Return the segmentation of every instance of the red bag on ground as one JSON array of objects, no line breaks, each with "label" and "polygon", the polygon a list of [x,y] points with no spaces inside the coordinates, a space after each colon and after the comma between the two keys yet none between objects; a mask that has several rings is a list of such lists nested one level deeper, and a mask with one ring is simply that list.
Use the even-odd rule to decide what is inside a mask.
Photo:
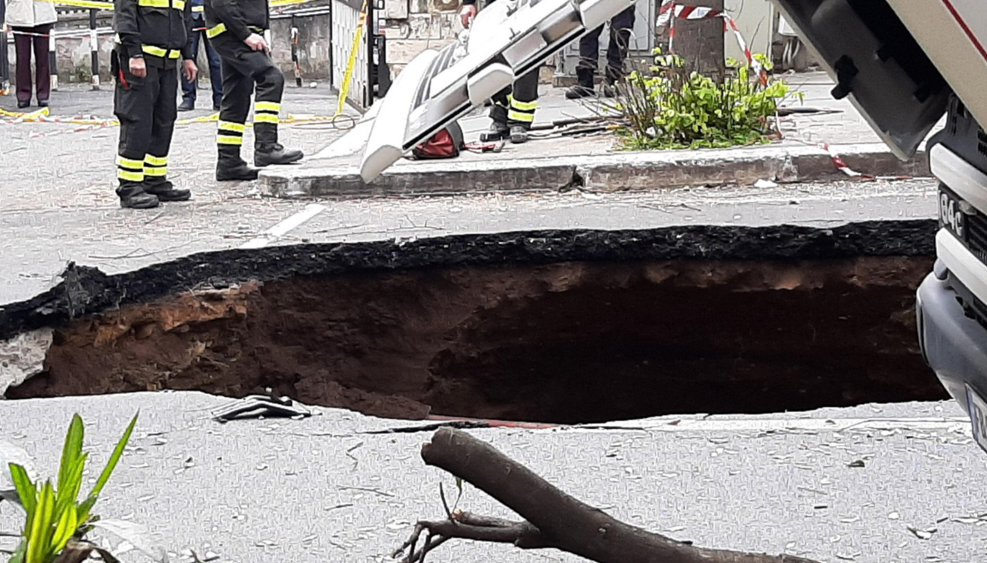
[{"label": "red bag on ground", "polygon": [[456,121],[438,132],[426,142],[413,149],[412,153],[415,159],[445,159],[458,157],[461,151],[465,149],[465,145],[461,128]]}]

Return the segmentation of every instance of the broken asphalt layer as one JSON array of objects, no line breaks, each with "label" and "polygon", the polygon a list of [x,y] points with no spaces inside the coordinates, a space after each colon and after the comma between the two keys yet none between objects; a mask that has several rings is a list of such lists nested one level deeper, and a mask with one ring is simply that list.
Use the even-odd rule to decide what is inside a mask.
[{"label": "broken asphalt layer", "polygon": [[325,243],[205,252],[111,276],[91,267],[70,264],[58,285],[26,301],[7,305],[0,309],[0,340],[10,338],[23,331],[62,325],[71,320],[128,304],[146,302],[189,289],[223,288],[246,281],[267,281],[294,276],[306,276],[358,271],[471,265],[534,264],[580,261],[669,260],[676,259],[721,260],[833,259],[872,256],[934,256],[935,220],[879,220],[849,223],[833,227],[778,225],[760,227],[696,225],[637,230],[543,230],[482,234],[466,234],[410,240],[381,240],[357,243]]},{"label": "broken asphalt layer", "polygon": [[[981,490],[987,457],[969,438],[970,425],[957,405],[947,402],[862,406],[858,408],[756,416],[668,417],[615,424],[538,430],[511,428],[469,430],[564,490],[624,521],[702,546],[802,555],[826,562],[897,563],[920,561],[976,561],[987,548],[987,539],[980,531],[987,508]],[[340,410],[313,408],[317,415],[303,420],[276,419],[214,423],[209,413],[229,400],[190,391],[75,398],[0,401],[0,436],[36,456],[37,468],[54,476],[65,430],[74,412],[86,421],[86,448],[95,467],[101,467],[130,418],[139,409],[140,419],[129,448],[96,506],[98,515],[143,524],[154,531],[152,538],[178,562],[190,563],[190,551],[226,563],[266,563],[270,561],[390,561],[389,554],[407,538],[416,519],[441,519],[440,481],[448,494],[455,489],[454,478],[422,463],[419,450],[435,429],[420,423],[371,418]],[[433,554],[435,561],[577,562],[578,558],[555,551],[526,552],[507,546],[454,541]],[[495,516],[514,517],[468,484],[459,508]],[[6,503],[0,505],[0,531],[17,531],[22,515]],[[133,550],[122,555],[124,562],[147,560]]]}]

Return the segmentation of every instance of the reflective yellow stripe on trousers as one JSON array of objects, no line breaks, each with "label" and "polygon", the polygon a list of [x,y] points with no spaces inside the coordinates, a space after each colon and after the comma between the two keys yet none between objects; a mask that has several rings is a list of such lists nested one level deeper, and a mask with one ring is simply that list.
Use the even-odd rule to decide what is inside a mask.
[{"label": "reflective yellow stripe on trousers", "polygon": [[144,165],[144,172],[145,176],[165,177],[167,174],[167,157],[159,157],[148,154],[145,158]]},{"label": "reflective yellow stripe on trousers", "polygon": [[117,156],[116,163],[118,168],[117,173],[117,178],[124,181],[137,182],[142,182],[144,179],[144,161],[141,160],[131,159],[121,156]]}]

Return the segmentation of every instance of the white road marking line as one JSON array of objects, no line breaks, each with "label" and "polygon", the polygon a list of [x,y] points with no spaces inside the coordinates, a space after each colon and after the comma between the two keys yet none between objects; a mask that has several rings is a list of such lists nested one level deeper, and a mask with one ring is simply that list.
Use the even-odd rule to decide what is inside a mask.
[{"label": "white road marking line", "polygon": [[325,206],[317,204],[309,204],[305,209],[295,214],[288,217],[271,228],[262,235],[251,240],[241,246],[240,249],[256,249],[261,248],[276,240],[314,217],[325,210]]}]

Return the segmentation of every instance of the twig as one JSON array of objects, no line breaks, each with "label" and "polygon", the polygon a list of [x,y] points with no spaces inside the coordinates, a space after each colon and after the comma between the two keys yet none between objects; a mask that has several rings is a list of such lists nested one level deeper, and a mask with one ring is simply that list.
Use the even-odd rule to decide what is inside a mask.
[{"label": "twig", "polygon": [[444,492],[443,482],[440,482],[439,485],[440,498],[444,508],[449,521],[456,523],[451,510],[448,505]]},{"label": "twig", "polygon": [[373,493],[383,496],[393,498],[395,495],[376,489],[360,487],[350,486],[343,486],[339,489],[348,490],[355,490]]},{"label": "twig", "polygon": [[350,458],[354,461],[354,470],[359,466],[359,461],[356,457],[352,455],[351,451],[352,452],[364,445],[362,441],[346,450],[345,455]]}]

